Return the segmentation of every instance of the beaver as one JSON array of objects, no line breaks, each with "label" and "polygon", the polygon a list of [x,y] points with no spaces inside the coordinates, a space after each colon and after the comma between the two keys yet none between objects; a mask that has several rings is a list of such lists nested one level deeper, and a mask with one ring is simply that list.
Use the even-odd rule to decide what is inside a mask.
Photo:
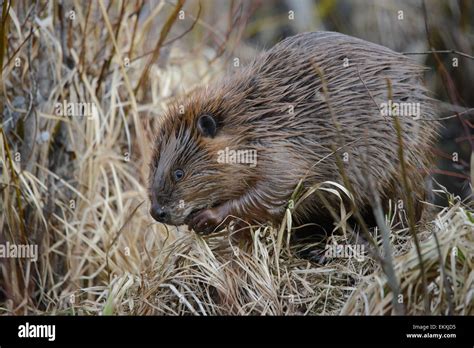
[{"label": "beaver", "polygon": [[[422,74],[425,68],[401,54],[376,44],[335,32],[309,32],[287,38],[260,54],[249,64],[211,84],[201,87],[173,103],[159,121],[150,168],[149,185],[150,213],[155,220],[170,225],[186,225],[195,232],[209,233],[235,219],[257,224],[268,223],[279,225],[295,188],[301,179],[304,190],[324,181],[343,183],[343,178],[335,157],[337,152],[345,161],[345,171],[353,187],[353,200],[362,210],[369,211],[372,198],[364,180],[370,177],[382,200],[401,198],[399,143],[393,117],[398,117],[403,143],[404,161],[411,180],[414,197],[421,201],[424,190],[424,179],[429,162],[428,152],[436,137],[435,102],[422,83]],[[293,210],[293,219],[298,224],[324,218],[327,212],[317,195],[311,195]]]}]

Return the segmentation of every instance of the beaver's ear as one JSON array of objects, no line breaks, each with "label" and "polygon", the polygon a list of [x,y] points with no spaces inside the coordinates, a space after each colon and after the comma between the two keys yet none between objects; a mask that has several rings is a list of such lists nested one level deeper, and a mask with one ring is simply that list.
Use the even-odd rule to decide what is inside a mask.
[{"label": "beaver's ear", "polygon": [[217,124],[213,116],[212,116],[208,114],[204,114],[199,117],[197,124],[198,129],[201,135],[205,137],[209,137],[213,138],[216,134],[217,130]]}]

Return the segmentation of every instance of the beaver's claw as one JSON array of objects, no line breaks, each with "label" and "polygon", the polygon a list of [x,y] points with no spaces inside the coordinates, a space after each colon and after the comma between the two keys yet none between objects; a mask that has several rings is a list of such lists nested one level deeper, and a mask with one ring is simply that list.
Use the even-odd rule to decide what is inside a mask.
[{"label": "beaver's claw", "polygon": [[189,228],[194,230],[197,233],[204,234],[208,234],[212,232],[222,223],[223,219],[219,213],[216,209],[205,209],[200,212],[195,216],[194,216],[189,224]]}]

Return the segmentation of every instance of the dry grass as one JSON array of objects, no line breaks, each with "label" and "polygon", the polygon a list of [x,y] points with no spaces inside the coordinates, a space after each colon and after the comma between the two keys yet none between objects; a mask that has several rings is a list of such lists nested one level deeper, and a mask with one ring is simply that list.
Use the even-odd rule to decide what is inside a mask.
[{"label": "dry grass", "polygon": [[[247,315],[340,315],[378,315],[395,314],[391,304],[392,294],[381,266],[370,255],[359,261],[353,258],[335,258],[320,266],[297,257],[293,249],[283,248],[277,258],[277,231],[262,228],[252,232],[252,242],[241,247],[226,233],[214,237],[202,238],[188,234],[166,245],[145,272],[140,276],[123,275],[115,280],[110,291],[113,295],[114,313],[142,314]],[[426,226],[421,245],[428,283],[430,314],[474,314],[474,234],[474,222],[459,203],[440,213],[434,222]],[[401,301],[407,314],[424,314],[418,258],[411,239],[402,228],[393,232],[391,240],[395,253],[394,261],[397,278],[401,281]],[[334,236],[331,242],[341,244],[349,243],[343,236]],[[438,238],[438,249],[434,235]]]},{"label": "dry grass", "polygon": [[[5,259],[0,262],[0,287],[3,291],[0,313],[5,314],[296,314],[393,314],[391,289],[379,262],[368,254],[361,262],[351,258],[335,258],[319,265],[297,257],[296,245],[289,246],[285,228],[278,230],[263,226],[252,231],[249,242],[240,241],[225,232],[204,239],[187,231],[155,224],[149,215],[145,186],[154,120],[158,117],[169,99],[213,78],[223,70],[222,51],[208,48],[203,28],[212,33],[212,24],[200,17],[192,34],[166,44],[193,24],[199,8],[186,8],[190,16],[182,23],[174,17],[175,8],[167,3],[116,3],[108,8],[104,1],[92,2],[89,7],[73,1],[61,6],[54,2],[40,3],[35,6],[20,1],[9,13],[9,48],[5,56],[1,86],[3,119],[0,140],[0,242],[39,244],[40,258],[35,264],[23,259]],[[471,208],[452,198],[452,206],[439,213],[435,220],[419,227],[430,309],[433,314],[474,314],[474,222]],[[424,312],[418,256],[405,228],[394,226],[390,236],[396,276],[400,283],[403,306],[407,314],[420,314]],[[66,117],[55,114],[55,103],[64,102],[88,102],[96,107],[93,117]],[[225,38],[215,34],[215,41],[232,45],[233,35],[240,36],[239,27],[236,23]],[[342,233],[331,238],[330,243],[345,244],[352,242]],[[75,10],[75,19],[70,21],[66,15]],[[381,247],[382,239],[375,230],[377,244]],[[289,213],[282,226],[292,221]],[[142,12],[139,22],[135,15]]]}]

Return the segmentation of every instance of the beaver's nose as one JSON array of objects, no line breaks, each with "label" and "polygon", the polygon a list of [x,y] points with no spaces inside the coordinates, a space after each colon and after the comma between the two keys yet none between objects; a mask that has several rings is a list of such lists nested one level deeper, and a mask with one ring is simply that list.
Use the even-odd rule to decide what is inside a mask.
[{"label": "beaver's nose", "polygon": [[159,204],[153,204],[150,210],[151,217],[152,216],[156,221],[161,222],[165,222],[166,218],[167,218],[168,214],[163,206],[157,205]]}]

